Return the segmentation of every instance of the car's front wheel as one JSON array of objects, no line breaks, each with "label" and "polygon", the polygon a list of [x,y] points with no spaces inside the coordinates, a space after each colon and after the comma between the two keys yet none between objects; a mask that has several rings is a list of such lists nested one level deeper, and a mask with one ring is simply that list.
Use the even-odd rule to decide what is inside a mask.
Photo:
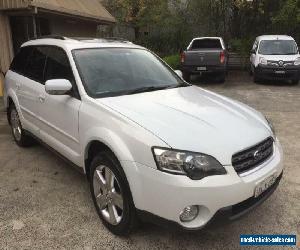
[{"label": "car's front wheel", "polygon": [[27,147],[32,145],[34,141],[32,137],[31,137],[27,134],[26,133],[23,128],[20,120],[19,115],[15,106],[13,105],[12,105],[9,110],[9,119],[13,137],[16,143],[21,147]]},{"label": "car's front wheel", "polygon": [[252,74],[253,80],[253,82],[259,84],[261,82],[261,78],[259,77],[255,71],[255,69]]},{"label": "car's front wheel", "polygon": [[97,154],[92,160],[90,168],[90,187],[93,200],[96,210],[104,225],[113,233],[117,235],[127,235],[133,230],[136,225],[136,211],[128,183],[125,175],[116,157],[109,151],[105,151]]}]

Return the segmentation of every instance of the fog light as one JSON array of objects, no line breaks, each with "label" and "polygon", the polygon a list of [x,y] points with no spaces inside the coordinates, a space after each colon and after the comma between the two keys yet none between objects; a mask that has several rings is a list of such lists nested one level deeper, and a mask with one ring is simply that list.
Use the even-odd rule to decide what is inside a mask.
[{"label": "fog light", "polygon": [[195,219],[197,216],[199,212],[199,210],[198,206],[194,205],[190,206],[188,206],[184,208],[182,212],[180,214],[180,220],[183,222],[189,222]]}]

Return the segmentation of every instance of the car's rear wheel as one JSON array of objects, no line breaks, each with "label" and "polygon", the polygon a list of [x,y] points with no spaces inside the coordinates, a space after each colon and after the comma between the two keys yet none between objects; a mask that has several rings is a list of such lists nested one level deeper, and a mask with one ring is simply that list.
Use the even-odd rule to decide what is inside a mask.
[{"label": "car's rear wheel", "polygon": [[299,80],[292,80],[292,84],[295,85],[299,84]]},{"label": "car's rear wheel", "polygon": [[9,110],[9,114],[10,124],[12,132],[13,137],[16,143],[21,147],[27,147],[32,145],[34,141],[32,137],[31,137],[26,133],[22,127],[21,121],[20,120],[19,115],[15,106],[13,105],[12,105]]},{"label": "car's rear wheel", "polygon": [[183,78],[186,82],[190,82],[191,76],[192,75],[188,72],[183,71]]},{"label": "car's rear wheel", "polygon": [[96,210],[104,225],[113,233],[117,235],[128,235],[133,230],[137,223],[136,215],[136,211],[128,183],[125,175],[116,157],[109,151],[105,151],[97,154],[92,161],[90,168],[90,187],[93,200]]},{"label": "car's rear wheel", "polygon": [[224,72],[225,73],[221,73],[218,77],[218,79],[217,79],[219,83],[224,83],[226,80],[226,73]]}]

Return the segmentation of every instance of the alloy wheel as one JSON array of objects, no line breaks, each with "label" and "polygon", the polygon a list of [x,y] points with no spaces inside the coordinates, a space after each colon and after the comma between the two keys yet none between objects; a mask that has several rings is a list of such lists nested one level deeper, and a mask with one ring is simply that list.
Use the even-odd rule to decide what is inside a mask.
[{"label": "alloy wheel", "polygon": [[21,124],[19,118],[17,111],[14,109],[13,109],[10,114],[10,120],[12,128],[13,134],[16,140],[19,141],[21,140],[22,132]]},{"label": "alloy wheel", "polygon": [[106,166],[102,165],[95,168],[93,179],[93,185],[94,193],[98,207],[104,219],[109,223],[113,225],[117,225],[121,222],[123,215],[123,198],[120,186],[118,181],[112,170]]}]

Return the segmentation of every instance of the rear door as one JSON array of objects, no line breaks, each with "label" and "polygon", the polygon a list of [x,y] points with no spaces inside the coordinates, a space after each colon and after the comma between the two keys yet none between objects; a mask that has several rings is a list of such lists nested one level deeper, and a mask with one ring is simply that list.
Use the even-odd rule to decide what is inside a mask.
[{"label": "rear door", "polygon": [[46,57],[41,48],[42,47],[31,46],[22,48],[18,56],[19,60],[14,61],[12,64],[12,70],[17,72],[16,73],[13,78],[14,78],[17,96],[22,117],[23,127],[38,136],[40,123],[39,116],[39,105],[38,107],[39,94],[43,86],[42,84],[43,80],[43,76],[46,59]]},{"label": "rear door", "polygon": [[40,109],[40,118],[42,122],[40,132],[42,140],[72,161],[79,164],[78,160],[80,155],[79,136],[79,126],[78,122],[79,116],[79,110],[81,102],[74,76],[69,60],[65,51],[61,48],[53,46],[44,47],[47,58],[45,70],[44,81],[56,79],[67,79],[72,83],[73,87],[71,95],[50,95],[46,92],[44,86],[40,91],[39,96],[41,97],[39,105]]}]

